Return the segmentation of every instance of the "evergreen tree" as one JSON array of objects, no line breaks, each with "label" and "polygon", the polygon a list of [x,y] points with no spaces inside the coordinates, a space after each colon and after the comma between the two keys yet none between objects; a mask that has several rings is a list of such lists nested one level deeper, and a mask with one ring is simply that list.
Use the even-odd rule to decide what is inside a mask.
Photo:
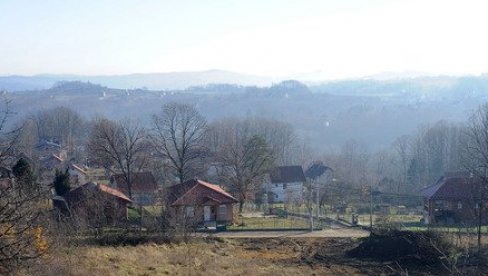
[{"label": "evergreen tree", "polygon": [[423,170],[420,164],[417,159],[413,158],[410,162],[407,173],[407,184],[409,185],[408,189],[416,189],[421,188],[420,185],[420,179],[421,175],[423,172]]},{"label": "evergreen tree", "polygon": [[55,189],[57,195],[62,196],[63,196],[70,191],[71,187],[70,186],[70,176],[67,168],[64,174],[61,170],[56,170],[56,174],[54,180],[53,185]]},{"label": "evergreen tree", "polygon": [[21,158],[17,162],[12,168],[12,172],[16,180],[19,185],[21,190],[28,191],[32,192],[35,187],[35,178],[30,165],[25,159]]}]

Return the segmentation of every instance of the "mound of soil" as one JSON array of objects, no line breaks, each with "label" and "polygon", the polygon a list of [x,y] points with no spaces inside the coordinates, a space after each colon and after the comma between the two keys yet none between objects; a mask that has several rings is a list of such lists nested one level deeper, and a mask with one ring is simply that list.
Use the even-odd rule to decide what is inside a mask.
[{"label": "mound of soil", "polygon": [[426,264],[439,264],[444,252],[448,253],[448,246],[438,234],[430,232],[392,231],[387,233],[375,234],[365,240],[356,247],[346,253],[347,257],[372,259],[382,261],[390,261],[407,262],[411,261]]}]

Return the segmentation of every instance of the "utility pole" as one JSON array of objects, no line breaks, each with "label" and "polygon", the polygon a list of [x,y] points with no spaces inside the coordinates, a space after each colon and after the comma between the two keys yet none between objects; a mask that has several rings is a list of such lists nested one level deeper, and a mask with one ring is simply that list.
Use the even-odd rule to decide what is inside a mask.
[{"label": "utility pole", "polygon": [[269,214],[270,209],[269,208],[269,200],[268,196],[269,192],[269,183],[267,179],[265,182],[265,194],[263,195],[264,207],[264,212],[262,212],[266,215]]},{"label": "utility pole", "polygon": [[372,235],[373,227],[373,217],[372,219],[373,211],[373,199],[372,186],[369,187],[370,193],[370,218],[369,216],[370,223],[370,227],[369,225],[370,231],[370,236]]},{"label": "utility pole", "polygon": [[480,198],[478,204],[478,218],[477,237],[478,253],[482,252],[481,251],[481,238],[482,218],[482,214],[484,205],[485,189],[488,174],[486,166],[484,169],[484,177],[480,182],[481,187],[480,188]]},{"label": "utility pole", "polygon": [[317,220],[319,220],[320,212],[320,186],[318,182],[314,183],[316,184],[316,208],[317,208],[316,212],[316,216]]},{"label": "utility pole", "polygon": [[308,187],[309,185],[309,192],[308,196],[307,201],[309,216],[310,227],[310,231],[313,232],[314,225],[313,224],[313,207],[312,190],[312,181],[310,181]]}]

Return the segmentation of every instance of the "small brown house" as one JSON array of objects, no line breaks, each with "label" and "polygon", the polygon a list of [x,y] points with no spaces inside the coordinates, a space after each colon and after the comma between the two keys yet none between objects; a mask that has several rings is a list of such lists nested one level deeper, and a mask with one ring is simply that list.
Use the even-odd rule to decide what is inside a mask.
[{"label": "small brown house", "polygon": [[466,172],[451,172],[440,178],[434,185],[427,187],[422,190],[422,194],[424,198],[424,222],[427,224],[462,224],[466,225],[475,224],[478,220],[479,209],[482,208],[482,219],[485,223],[487,220],[488,210],[485,202],[480,202],[480,196],[481,180],[473,176]]},{"label": "small brown house", "polygon": [[169,204],[170,215],[178,221],[184,220],[195,225],[200,225],[209,226],[219,224],[231,224],[233,220],[233,205],[238,202],[234,197],[221,188],[220,186],[196,179],[192,179],[183,183],[169,187],[166,191],[167,195],[167,201]]},{"label": "small brown house", "polygon": [[55,206],[68,216],[78,220],[80,222],[86,223],[89,225],[114,225],[127,220],[127,207],[132,201],[123,193],[105,185],[89,182],[70,191],[63,197],[56,196],[53,201]]}]

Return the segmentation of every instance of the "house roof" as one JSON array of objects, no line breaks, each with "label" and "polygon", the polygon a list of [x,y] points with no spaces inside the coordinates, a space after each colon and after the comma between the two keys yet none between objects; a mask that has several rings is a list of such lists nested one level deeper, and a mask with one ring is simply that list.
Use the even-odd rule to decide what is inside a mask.
[{"label": "house roof", "polygon": [[84,169],[77,165],[73,163],[71,163],[70,166],[71,168],[84,174],[86,174],[86,171]]},{"label": "house roof", "polygon": [[321,176],[328,170],[333,170],[329,167],[324,165],[323,162],[319,161],[315,161],[317,162],[314,162],[309,166],[305,172],[305,175],[306,177],[314,179]]},{"label": "house roof", "polygon": [[171,206],[192,205],[200,205],[208,201],[209,199],[215,202],[220,204],[224,203],[236,203],[237,201],[235,198],[223,189],[220,186],[196,179],[192,179],[180,184],[175,185],[167,188],[167,195],[168,201]]},{"label": "house roof", "polygon": [[53,153],[54,154],[51,154],[47,156],[46,156],[41,160],[46,162],[47,161],[54,160],[59,162],[63,162],[64,160],[59,156]]},{"label": "house roof", "polygon": [[109,187],[105,185],[92,182],[88,182],[72,190],[67,194],[66,198],[70,199],[74,197],[76,197],[85,190],[87,190],[91,192],[102,192],[118,198],[125,201],[129,202],[133,202],[124,193],[116,189]]},{"label": "house roof", "polygon": [[[132,192],[152,193],[156,191],[158,186],[156,180],[151,172],[142,172],[138,173],[133,173],[132,175],[131,188]],[[128,192],[127,184],[122,174],[117,174],[112,176],[111,181],[116,183],[116,187],[122,191],[126,193]]]},{"label": "house roof", "polygon": [[199,183],[200,184],[219,193],[231,198],[235,199],[235,198],[220,187],[220,186],[206,182],[201,180],[197,180]]},{"label": "house roof", "polygon": [[282,183],[301,182],[305,182],[306,180],[303,170],[301,166],[279,166],[281,167],[276,167],[272,170],[270,174],[270,178],[272,183]]},{"label": "house roof", "polygon": [[97,184],[98,188],[103,192],[107,193],[125,200],[131,202],[131,200],[122,192],[118,190],[102,184]]},{"label": "house roof", "polygon": [[59,144],[51,141],[45,140],[43,139],[37,143],[36,148],[40,148],[47,147],[56,148],[60,149],[62,147]]},{"label": "house roof", "polygon": [[47,156],[42,159],[43,161],[47,161],[54,160],[62,163],[64,160],[60,157],[57,155],[53,153]]},{"label": "house roof", "polygon": [[479,190],[481,182],[480,178],[474,177],[470,177],[469,173],[463,172],[449,172],[451,173],[446,173],[446,175],[442,177],[433,185],[427,187],[422,190],[422,195],[426,198],[436,200],[445,200],[449,199],[453,200],[460,199],[468,200],[471,199],[475,199],[479,194]]}]

